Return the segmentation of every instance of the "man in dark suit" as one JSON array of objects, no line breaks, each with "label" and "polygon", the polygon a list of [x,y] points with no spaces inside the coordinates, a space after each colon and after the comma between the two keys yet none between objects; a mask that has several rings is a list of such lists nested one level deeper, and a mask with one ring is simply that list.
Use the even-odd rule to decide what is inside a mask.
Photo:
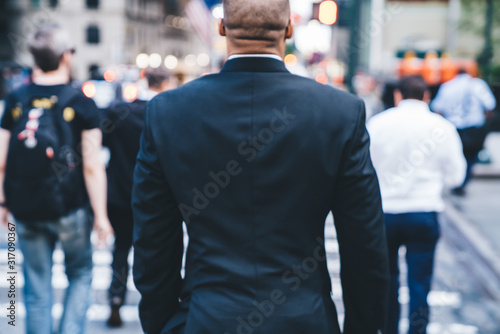
[{"label": "man in dark suit", "polygon": [[[134,216],[134,280],[141,294],[140,317],[145,333],[226,334],[242,333],[278,334],[323,334],[340,333],[336,310],[331,297],[331,283],[327,266],[323,239],[326,215],[333,210],[339,242],[345,314],[344,334],[382,333],[388,288],[388,262],[378,181],[370,159],[364,104],[355,97],[307,79],[290,74],[281,60],[285,52],[285,40],[293,34],[288,0],[225,0],[225,18],[220,24],[221,35],[227,36],[229,59],[220,74],[205,76],[178,89],[161,94],[148,104],[143,135],[134,178],[133,202]],[[189,236],[184,279],[181,275],[183,247],[183,219],[186,223]]]}]

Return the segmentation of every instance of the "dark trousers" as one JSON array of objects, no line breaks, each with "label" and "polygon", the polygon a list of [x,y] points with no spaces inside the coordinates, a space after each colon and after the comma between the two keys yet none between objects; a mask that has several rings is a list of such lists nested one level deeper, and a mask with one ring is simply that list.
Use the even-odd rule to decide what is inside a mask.
[{"label": "dark trousers", "polygon": [[112,268],[113,272],[112,280],[109,291],[111,304],[121,306],[125,299],[127,288],[127,282],[129,270],[128,255],[132,245],[133,231],[133,217],[131,208],[124,207],[108,204],[108,214],[110,221],[115,233],[115,242],[113,254]]},{"label": "dark trousers", "polygon": [[483,149],[485,140],[488,133],[488,128],[486,125],[482,127],[472,127],[458,130],[460,136],[462,141],[463,148],[463,152],[467,162],[467,172],[465,180],[463,184],[458,188],[464,189],[469,182],[472,178],[472,167],[476,164],[478,160],[478,156],[479,152]]},{"label": "dark trousers", "polygon": [[427,303],[427,296],[430,290],[435,249],[439,235],[439,229],[437,213],[420,212],[422,213],[390,214],[385,215],[386,230],[388,242],[391,280],[389,306],[385,334],[398,334],[398,327],[400,315],[400,305],[398,299],[398,294],[400,286],[398,260],[399,248],[404,245],[406,249],[406,259],[408,267],[408,284],[410,296],[409,315],[409,334],[424,334],[429,320],[429,307]]},{"label": "dark trousers", "polygon": [[478,153],[480,152],[476,152],[471,154],[472,153],[466,154],[464,155],[466,159],[467,164],[466,177],[463,184],[458,188],[460,188],[464,189],[472,178],[473,174],[472,175],[472,170],[475,164],[477,163],[478,159]]}]

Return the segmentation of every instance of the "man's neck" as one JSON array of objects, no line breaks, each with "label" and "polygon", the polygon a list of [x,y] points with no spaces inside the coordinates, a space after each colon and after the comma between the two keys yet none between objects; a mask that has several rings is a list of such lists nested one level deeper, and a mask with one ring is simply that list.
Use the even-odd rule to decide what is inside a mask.
[{"label": "man's neck", "polygon": [[47,86],[66,84],[70,83],[69,82],[69,75],[67,71],[61,68],[54,71],[44,73],[40,71],[34,75],[33,82],[38,85]]},{"label": "man's neck", "polygon": [[233,40],[228,37],[228,57],[240,55],[246,55],[250,54],[255,55],[275,55],[283,58],[285,54],[285,49],[286,45],[284,43],[277,46],[275,42],[257,41],[249,41]]}]

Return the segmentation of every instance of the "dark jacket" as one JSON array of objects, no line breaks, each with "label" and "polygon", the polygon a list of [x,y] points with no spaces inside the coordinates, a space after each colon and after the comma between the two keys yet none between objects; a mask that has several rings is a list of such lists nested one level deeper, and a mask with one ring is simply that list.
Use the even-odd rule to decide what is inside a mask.
[{"label": "dark jacket", "polygon": [[109,165],[107,169],[108,189],[108,203],[114,206],[130,210],[134,167],[139,149],[140,139],[143,127],[145,110],[147,102],[140,100],[136,100],[130,103],[121,102],[104,111],[101,126],[103,134],[103,145],[109,148],[110,152],[110,158]]},{"label": "dark jacket", "polygon": [[[334,214],[341,254],[341,274],[345,304],[345,334],[374,334],[383,327],[388,283],[388,262],[378,181],[369,156],[369,139],[365,126],[364,104],[353,96],[289,73],[282,62],[267,58],[242,58],[228,61],[221,73],[203,77],[179,89],[161,94],[148,104],[144,131],[134,177],[133,203],[134,215],[134,280],[141,294],[140,317],[145,333],[225,334],[244,333],[277,334],[323,334],[340,333],[335,307],[331,297],[331,282],[325,259],[324,238],[325,218],[331,209]],[[184,280],[181,276],[183,246],[182,220],[187,222],[189,238]]]}]

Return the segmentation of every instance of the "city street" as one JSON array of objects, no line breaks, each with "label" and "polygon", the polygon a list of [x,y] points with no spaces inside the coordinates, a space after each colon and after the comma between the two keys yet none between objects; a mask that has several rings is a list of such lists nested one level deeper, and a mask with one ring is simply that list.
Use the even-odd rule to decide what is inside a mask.
[{"label": "city street", "polygon": [[[442,237],[438,245],[433,288],[428,300],[432,307],[432,321],[428,330],[429,334],[500,334],[500,302],[499,295],[495,295],[495,287],[499,287],[499,281],[490,276],[479,274],[487,271],[481,261],[477,261],[474,257],[475,252],[462,242],[457,235],[453,223],[447,215],[442,215]],[[97,250],[94,254],[93,304],[88,313],[89,325],[88,332],[96,334],[109,332],[119,334],[140,333],[141,329],[138,319],[137,304],[139,300],[139,295],[130,278],[128,285],[129,292],[126,304],[122,310],[122,316],[125,323],[122,328],[109,331],[105,324],[109,311],[107,304],[107,289],[109,285],[111,273],[110,267],[111,255],[109,251]],[[339,266],[338,247],[331,216],[327,218],[326,237],[326,245],[328,256],[328,264],[332,279],[333,296],[342,320],[343,312],[339,274]],[[59,249],[54,253],[53,284],[55,291],[55,302],[53,314],[57,320],[62,312],[62,302],[67,281],[64,273],[63,254]],[[25,311],[22,305],[23,296],[17,299],[18,304],[16,327],[13,328],[7,324],[8,319],[4,316],[0,318],[0,333],[24,333],[24,323]],[[5,237],[2,237],[0,268],[3,273],[7,272]],[[400,301],[405,305],[408,301],[408,290],[403,280],[400,292]],[[0,285],[1,300],[5,301],[8,288],[6,280],[2,278]],[[484,190],[484,180],[475,180],[471,185],[471,193],[479,188]],[[21,289],[23,285],[22,275],[19,274],[16,288]],[[403,319],[401,328],[404,332],[409,320]],[[8,304],[2,303],[0,309],[6,310]],[[21,255],[19,251],[15,254],[20,263]],[[497,190],[500,180],[494,180],[495,185]],[[401,271],[406,273],[406,268],[402,264]],[[403,307],[403,318],[407,312]],[[404,248],[400,252],[403,257]],[[4,230],[1,236],[5,236]]]},{"label": "city street", "polygon": [[[141,297],[133,282],[133,250],[127,255],[130,266],[120,328],[111,328],[109,288],[114,272],[123,284],[127,249],[131,242],[130,228],[135,226],[137,280],[144,295],[144,316],[167,320],[169,304],[175,309],[177,290],[186,287],[189,306],[186,332],[256,334],[263,332],[316,334],[335,330],[331,320],[320,322],[328,311],[343,326],[345,315],[339,253],[346,285],[347,308],[347,330],[362,334],[382,330],[374,315],[383,311],[383,266],[385,258],[379,195],[386,213],[406,214],[386,222],[389,238],[409,243],[391,253],[392,268],[399,258],[401,316],[398,334],[423,331],[427,334],[500,334],[500,0],[111,0],[0,0],[0,334],[60,333],[79,334],[143,334],[138,307]],[[190,278],[184,283],[161,274],[161,268],[176,265],[168,251],[180,258],[180,219],[184,219],[184,248],[190,244],[186,226],[191,230],[190,262],[180,272]],[[308,259],[319,260],[323,217],[333,206],[336,210],[339,240],[332,212],[326,217],[324,266],[307,266]],[[318,294],[328,290],[326,260],[337,314]],[[90,273],[89,221],[82,207],[92,208],[93,269]],[[8,222],[14,215],[18,222],[48,223],[47,230]],[[435,242],[438,234],[431,290],[425,303]],[[397,332],[395,317],[390,317],[384,334]],[[180,311],[169,323],[175,330],[184,319]],[[112,270],[114,240],[111,226],[115,227],[117,257]],[[67,293],[68,278],[82,278]],[[145,320],[147,332],[157,328],[154,320]],[[308,273],[304,275],[293,260],[300,260]],[[114,307],[111,324],[120,323]],[[234,307],[253,303],[257,310]],[[121,295],[112,297],[115,305],[123,301]],[[295,295],[279,290],[286,284]],[[46,291],[53,291],[53,301],[47,299]],[[176,230],[176,238],[163,235]],[[390,290],[394,302],[397,289]]]}]

